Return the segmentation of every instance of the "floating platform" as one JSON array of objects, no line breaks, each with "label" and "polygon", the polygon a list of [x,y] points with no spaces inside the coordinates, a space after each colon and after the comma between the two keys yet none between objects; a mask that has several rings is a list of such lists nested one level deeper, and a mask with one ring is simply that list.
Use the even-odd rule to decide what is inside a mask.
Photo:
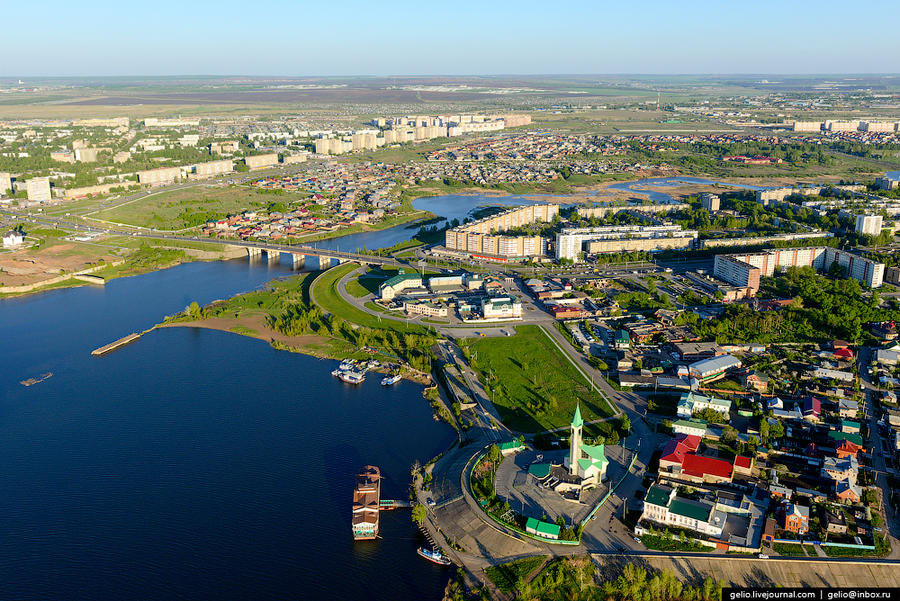
[{"label": "floating platform", "polygon": [[20,384],[26,387],[29,387],[35,384],[37,384],[53,376],[53,372],[47,372],[35,378],[29,378],[25,380],[20,381]]},{"label": "floating platform", "polygon": [[142,333],[133,333],[113,342],[93,350],[91,354],[95,356],[100,356],[106,354],[126,345],[138,339],[142,336]]}]

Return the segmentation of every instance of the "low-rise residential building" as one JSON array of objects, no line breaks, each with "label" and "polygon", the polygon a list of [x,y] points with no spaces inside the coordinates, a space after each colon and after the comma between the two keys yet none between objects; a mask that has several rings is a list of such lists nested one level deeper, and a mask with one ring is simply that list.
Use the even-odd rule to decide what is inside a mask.
[{"label": "low-rise residential building", "polygon": [[730,355],[722,355],[715,357],[699,361],[694,363],[689,366],[689,372],[692,377],[696,378],[702,382],[710,382],[724,377],[727,372],[741,367],[741,361],[737,358]]},{"label": "low-rise residential building", "polygon": [[788,503],[784,505],[783,524],[784,530],[801,535],[806,534],[809,530],[809,508],[795,503]]},{"label": "low-rise residential building", "polygon": [[856,417],[859,410],[858,402],[848,399],[843,398],[838,401],[838,409],[840,417],[845,418]]},{"label": "low-rise residential building", "polygon": [[764,373],[753,371],[748,371],[740,376],[740,383],[746,388],[758,392],[765,392],[768,390],[769,382],[769,377]]},{"label": "low-rise residential building", "polygon": [[732,404],[731,400],[719,399],[690,392],[682,394],[677,405],[677,416],[685,418],[690,418],[697,412],[707,409],[711,409],[723,415],[726,419],[730,412]]},{"label": "low-rise residential building", "polygon": [[677,434],[683,434],[687,436],[696,436],[702,438],[707,435],[707,423],[701,420],[686,419],[681,419],[672,422],[673,432]]}]

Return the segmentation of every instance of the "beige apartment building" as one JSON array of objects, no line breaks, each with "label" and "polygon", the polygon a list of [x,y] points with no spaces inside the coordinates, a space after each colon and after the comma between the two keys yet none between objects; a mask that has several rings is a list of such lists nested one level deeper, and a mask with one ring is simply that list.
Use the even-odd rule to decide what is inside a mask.
[{"label": "beige apartment building", "polygon": [[42,202],[49,202],[51,199],[51,191],[49,177],[40,177],[27,180],[26,185],[27,197],[29,201]]},{"label": "beige apartment building", "polygon": [[75,160],[79,162],[97,162],[99,153],[103,149],[97,148],[88,148],[79,148],[74,150]]},{"label": "beige apartment building", "polygon": [[795,121],[792,126],[792,130],[796,132],[817,132],[821,131],[824,122],[810,121]]},{"label": "beige apartment building", "polygon": [[539,222],[551,221],[559,212],[559,205],[544,204],[523,206],[448,230],[445,235],[445,245],[447,249],[464,252],[475,255],[485,255],[503,257],[531,257],[547,255],[548,240],[540,236],[516,236],[502,235],[501,232]]},{"label": "beige apartment building", "polygon": [[239,145],[237,141],[224,141],[220,142],[214,142],[209,145],[209,150],[210,154],[214,154],[233,153],[238,151]]},{"label": "beige apartment building", "polygon": [[270,167],[278,164],[278,155],[274,153],[259,155],[244,157],[245,164],[252,170]]},{"label": "beige apartment building", "polygon": [[0,194],[4,194],[12,190],[12,181],[11,174],[7,172],[0,172]]},{"label": "beige apartment building", "polygon": [[228,173],[234,171],[234,161],[229,159],[230,160],[221,160],[199,163],[194,166],[194,173],[191,175],[195,178],[206,178]]},{"label": "beige apartment building", "polygon": [[138,182],[143,185],[157,186],[171,184],[180,179],[182,174],[182,169],[179,167],[167,167],[138,172]]},{"label": "beige apartment building", "polygon": [[129,118],[125,117],[120,117],[118,118],[114,118],[104,119],[100,118],[92,119],[77,119],[72,122],[72,126],[87,127],[129,127]]}]

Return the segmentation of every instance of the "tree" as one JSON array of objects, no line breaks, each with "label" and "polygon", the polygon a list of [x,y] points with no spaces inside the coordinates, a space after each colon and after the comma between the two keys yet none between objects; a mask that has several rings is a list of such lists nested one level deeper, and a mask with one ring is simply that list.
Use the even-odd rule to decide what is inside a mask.
[{"label": "tree", "polygon": [[423,524],[425,520],[427,515],[425,506],[420,504],[416,504],[412,509],[412,518],[415,523],[419,525]]},{"label": "tree", "polygon": [[780,420],[776,420],[769,428],[769,436],[774,439],[778,439],[782,438],[785,434],[785,429],[783,424]]},{"label": "tree", "polygon": [[770,424],[766,418],[762,418],[760,424],[759,430],[760,434],[760,439],[763,444],[767,444],[769,439],[770,433]]}]

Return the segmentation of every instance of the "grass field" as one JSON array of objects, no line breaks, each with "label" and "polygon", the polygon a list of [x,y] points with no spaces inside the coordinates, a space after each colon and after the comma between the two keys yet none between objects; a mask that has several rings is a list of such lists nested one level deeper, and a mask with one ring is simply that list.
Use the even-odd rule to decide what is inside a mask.
[{"label": "grass field", "polygon": [[503,564],[492,566],[486,569],[486,574],[500,590],[506,593],[512,593],[515,589],[517,583],[520,579],[524,580],[541,565],[545,562],[546,556],[536,556],[532,557],[528,557]]},{"label": "grass field", "polygon": [[251,315],[278,315],[291,303],[299,302],[308,303],[310,298],[309,290],[314,280],[322,272],[314,271],[283,279],[270,281],[264,290],[258,290],[238,295],[226,300],[214,303],[208,308],[210,316],[216,317],[235,318],[245,317]]},{"label": "grass field", "polygon": [[401,333],[424,334],[428,331],[422,326],[388,318],[381,318],[371,315],[352,305],[342,298],[337,289],[337,284],[342,277],[358,268],[357,264],[349,263],[328,270],[317,277],[313,285],[312,295],[317,305],[325,311],[355,324],[372,328],[393,330]]},{"label": "grass field", "polygon": [[567,426],[571,421],[577,402],[580,402],[582,415],[586,421],[610,416],[613,412],[604,398],[592,388],[586,379],[537,325],[523,325],[516,328],[517,335],[509,337],[484,338],[460,342],[474,369],[478,371],[504,423],[510,428],[524,432],[535,432]]},{"label": "grass field", "polygon": [[93,214],[93,218],[118,223],[167,230],[178,230],[199,225],[210,219],[218,219],[244,210],[266,208],[270,203],[277,202],[286,204],[302,198],[298,195],[285,194],[277,195],[263,192],[240,186],[221,187],[217,186],[194,186],[192,187],[154,194],[120,206]]},{"label": "grass field", "polygon": [[[780,555],[794,557],[805,557],[806,555],[803,548],[804,546],[800,544],[784,543],[777,543],[773,543],[773,550]],[[816,556],[814,549],[812,552],[812,556]]]}]

